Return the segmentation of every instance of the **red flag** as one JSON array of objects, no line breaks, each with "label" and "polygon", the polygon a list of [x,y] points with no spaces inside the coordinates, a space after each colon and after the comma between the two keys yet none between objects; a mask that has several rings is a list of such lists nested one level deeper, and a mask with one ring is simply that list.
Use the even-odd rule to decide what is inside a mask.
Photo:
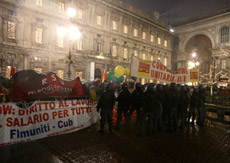
[{"label": "red flag", "polygon": [[10,76],[13,76],[16,72],[16,70],[14,64],[14,60],[12,60],[12,63]]},{"label": "red flag", "polygon": [[24,70],[16,73],[12,78],[11,90],[9,96],[14,101],[31,101],[48,99],[52,97],[60,97],[64,98],[69,97],[74,98],[82,96],[84,96],[84,91],[79,77],[73,80],[69,81],[65,81],[59,78],[56,74],[52,73],[52,72],[46,75],[42,74],[38,74],[38,73],[32,70]]},{"label": "red flag", "polygon": [[104,71],[102,75],[102,81],[103,83],[106,78],[107,78],[105,70]]}]

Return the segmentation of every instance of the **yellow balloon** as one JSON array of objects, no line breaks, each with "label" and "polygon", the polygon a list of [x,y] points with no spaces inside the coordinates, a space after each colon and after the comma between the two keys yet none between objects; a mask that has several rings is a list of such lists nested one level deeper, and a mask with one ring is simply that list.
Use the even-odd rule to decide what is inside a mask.
[{"label": "yellow balloon", "polygon": [[118,77],[116,78],[121,77],[116,73],[115,73],[115,77]]},{"label": "yellow balloon", "polygon": [[118,77],[123,75],[125,72],[125,70],[123,66],[118,65],[117,67],[116,65],[115,71],[115,75],[119,76]]},{"label": "yellow balloon", "polygon": [[125,68],[125,74],[128,75],[130,74],[130,69],[129,68]]}]

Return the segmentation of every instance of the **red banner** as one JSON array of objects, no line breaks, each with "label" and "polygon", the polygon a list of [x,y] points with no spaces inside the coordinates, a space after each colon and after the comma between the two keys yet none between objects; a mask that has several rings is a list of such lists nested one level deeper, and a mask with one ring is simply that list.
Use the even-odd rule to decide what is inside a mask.
[{"label": "red banner", "polygon": [[82,96],[84,95],[83,90],[83,88],[81,82],[79,78],[77,78],[74,80],[70,81],[66,81],[59,78],[56,74],[52,73],[52,72],[46,75],[42,74],[39,74],[31,70],[31,71],[21,74],[18,71],[11,79],[11,88],[9,96],[13,101],[26,101],[43,100],[52,97],[65,97]]}]

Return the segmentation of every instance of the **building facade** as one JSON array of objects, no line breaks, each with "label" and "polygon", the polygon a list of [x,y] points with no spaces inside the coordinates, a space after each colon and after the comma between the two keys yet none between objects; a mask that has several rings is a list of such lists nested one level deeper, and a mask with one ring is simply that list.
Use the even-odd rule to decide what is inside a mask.
[{"label": "building facade", "polygon": [[[149,15],[138,10],[120,0],[79,0],[75,1],[63,0],[0,0],[0,56],[1,70],[4,75],[9,76],[10,69],[13,63],[18,71],[26,69],[33,69],[42,73],[55,72],[60,77],[66,79],[67,77],[68,66],[71,61],[71,80],[78,75],[81,79],[88,80],[95,78],[100,78],[103,71],[113,71],[117,65],[121,65],[126,68],[130,66],[131,58],[131,54],[145,60],[161,60],[171,70],[172,40],[172,36],[169,30],[169,26],[165,24],[152,15]],[[82,35],[80,39],[72,41],[68,35],[58,35],[57,30],[61,28],[66,29],[72,24],[78,27]],[[75,17],[71,18],[66,13],[69,7],[76,8],[76,13]],[[68,57],[71,51],[71,59]]]},{"label": "building facade", "polygon": [[[229,82],[230,66],[230,35],[229,31],[230,25],[230,9],[225,9],[212,14],[208,15],[181,23],[174,26],[175,32],[175,47],[173,55],[173,64],[174,69],[181,67],[189,66],[188,62],[194,60],[199,61],[200,65],[196,67],[200,69],[200,82],[206,84],[217,83],[221,82],[225,83]],[[194,58],[191,56],[194,52],[198,55]]]}]

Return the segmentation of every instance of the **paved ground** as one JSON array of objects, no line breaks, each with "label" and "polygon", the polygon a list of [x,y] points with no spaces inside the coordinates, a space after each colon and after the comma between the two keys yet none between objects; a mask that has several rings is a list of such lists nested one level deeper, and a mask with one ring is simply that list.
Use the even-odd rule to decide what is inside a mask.
[{"label": "paved ground", "polygon": [[[66,163],[71,162],[96,162],[94,163],[103,162],[107,163],[116,162],[155,162],[187,162],[228,163],[230,162],[230,132],[220,130],[215,128],[207,127],[200,128],[197,126],[186,126],[186,128],[173,133],[164,132],[159,132],[150,136],[140,137],[136,136],[136,132],[133,125],[128,132],[123,125],[120,131],[116,131],[112,133],[106,132],[103,134],[97,132],[99,124],[96,124],[83,130],[69,134],[61,135],[43,139],[29,143],[10,146],[22,146],[15,149],[8,150],[12,155],[8,161],[6,157],[4,162],[62,162]],[[0,154],[1,158],[7,147],[2,147],[0,150]],[[18,154],[14,154],[14,152],[19,152]]]},{"label": "paved ground", "polygon": [[58,136],[51,138],[43,139],[39,141],[41,144],[59,158],[62,162],[214,162],[219,163],[230,162],[230,133],[224,132],[214,128],[206,127],[200,129],[198,126],[188,126],[183,130],[173,133],[162,132],[151,135],[152,136],[140,137],[136,136],[136,132],[133,125],[128,132],[124,126],[121,130],[113,133],[108,132],[103,134],[95,132],[98,128],[98,124],[97,124],[87,129],[67,135]]}]

